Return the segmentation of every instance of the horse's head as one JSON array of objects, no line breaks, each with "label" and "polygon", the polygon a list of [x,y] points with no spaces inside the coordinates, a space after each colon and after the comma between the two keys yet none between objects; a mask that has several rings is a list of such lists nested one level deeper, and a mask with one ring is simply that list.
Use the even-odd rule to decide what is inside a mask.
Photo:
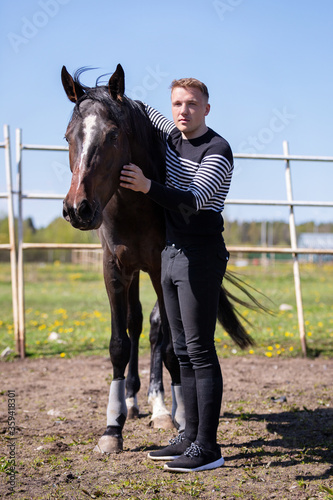
[{"label": "horse's head", "polygon": [[61,75],[63,86],[68,97],[76,105],[65,135],[69,145],[69,159],[72,175],[71,186],[63,204],[63,217],[75,227],[84,230],[97,229],[103,223],[103,210],[119,186],[119,175],[122,166],[130,161],[130,150],[128,137],[122,114],[124,94],[124,73],[122,68],[119,64],[116,70],[109,80],[108,85],[91,88],[83,86],[76,77],[72,77],[63,66]]}]

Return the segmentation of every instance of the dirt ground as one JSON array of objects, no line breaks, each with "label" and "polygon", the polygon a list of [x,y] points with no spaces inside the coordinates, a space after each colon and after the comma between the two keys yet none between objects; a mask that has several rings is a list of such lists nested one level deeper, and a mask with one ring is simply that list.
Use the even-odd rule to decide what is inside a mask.
[{"label": "dirt ground", "polygon": [[[93,449],[106,424],[106,407],[112,368],[108,359],[99,357],[58,358],[17,360],[1,363],[0,429],[1,451],[0,497],[20,499],[76,499],[99,498],[144,499],[198,498],[207,499],[292,499],[333,499],[333,400],[332,395],[333,359],[280,359],[248,357],[221,359],[224,382],[224,396],[218,436],[225,462],[223,468],[201,473],[173,474],[163,470],[163,465],[147,459],[147,451],[166,444],[173,435],[173,431],[161,431],[150,426],[150,409],[146,399],[149,371],[149,357],[139,359],[142,385],[139,397],[140,415],[136,421],[126,421],[124,432],[124,452],[117,455],[101,456],[94,453]],[[15,481],[12,495],[10,488],[10,460],[15,457]],[[171,407],[169,379],[166,373],[165,378],[166,401]],[[13,407],[9,404],[15,404],[15,429],[8,417]]]}]

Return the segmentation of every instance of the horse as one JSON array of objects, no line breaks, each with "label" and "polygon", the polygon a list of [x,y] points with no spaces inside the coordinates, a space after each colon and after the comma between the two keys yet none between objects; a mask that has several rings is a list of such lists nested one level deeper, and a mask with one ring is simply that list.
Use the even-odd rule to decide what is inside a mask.
[{"label": "horse", "polygon": [[[138,369],[138,348],[142,325],[142,310],[139,297],[139,274],[142,270],[148,273],[157,296],[157,301],[150,316],[150,331],[151,361],[148,400],[152,405],[152,421],[154,426],[164,428],[176,427],[181,432],[185,426],[185,418],[181,387],[179,364],[173,350],[169,327],[164,305],[160,280],[161,266],[161,252],[165,245],[165,232],[163,210],[143,194],[119,187],[119,179],[122,166],[131,162],[140,166],[145,176],[164,183],[165,169],[165,150],[141,103],[125,96],[125,77],[123,67],[119,64],[106,85],[84,86],[80,81],[81,69],[72,78],[64,65],[61,72],[62,85],[68,98],[75,105],[65,136],[69,146],[69,161],[72,175],[70,188],[63,202],[63,217],[74,227],[81,230],[97,230],[103,250],[103,274],[111,311],[111,336],[109,349],[113,372],[107,408],[107,427],[94,450],[103,453],[119,452],[123,450],[122,432],[126,418],[138,416],[137,394],[140,388]],[[222,285],[218,318],[226,330],[240,347],[244,348],[253,343],[237,316],[225,290]],[[165,405],[162,371],[163,363],[170,373],[172,393],[172,413],[168,412]]]}]

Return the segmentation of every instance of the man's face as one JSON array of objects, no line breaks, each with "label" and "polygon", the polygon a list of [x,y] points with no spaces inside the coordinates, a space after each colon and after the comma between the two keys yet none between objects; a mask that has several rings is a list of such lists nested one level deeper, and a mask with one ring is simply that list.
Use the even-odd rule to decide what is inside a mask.
[{"label": "man's face", "polygon": [[172,91],[171,95],[172,111],[173,119],[176,126],[181,131],[184,138],[191,139],[202,136],[207,131],[207,127],[205,123],[205,117],[208,115],[210,108],[207,97],[198,88],[192,87],[182,88],[184,87],[175,87]]}]

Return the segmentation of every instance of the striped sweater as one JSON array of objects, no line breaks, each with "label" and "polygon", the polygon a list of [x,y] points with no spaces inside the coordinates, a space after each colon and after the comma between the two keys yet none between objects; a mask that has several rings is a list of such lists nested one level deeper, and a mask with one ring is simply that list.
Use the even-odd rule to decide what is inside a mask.
[{"label": "striped sweater", "polygon": [[233,157],[231,149],[227,141],[210,128],[203,136],[189,140],[184,139],[182,135],[173,122],[168,120],[152,107],[146,105],[145,108],[149,118],[163,140],[166,144],[166,186],[162,185],[152,180],[151,188],[147,195],[165,208],[167,240],[178,245],[205,242],[209,239],[215,240],[219,239],[223,230],[223,219],[221,213],[224,208],[224,202],[229,190],[233,169]]}]

